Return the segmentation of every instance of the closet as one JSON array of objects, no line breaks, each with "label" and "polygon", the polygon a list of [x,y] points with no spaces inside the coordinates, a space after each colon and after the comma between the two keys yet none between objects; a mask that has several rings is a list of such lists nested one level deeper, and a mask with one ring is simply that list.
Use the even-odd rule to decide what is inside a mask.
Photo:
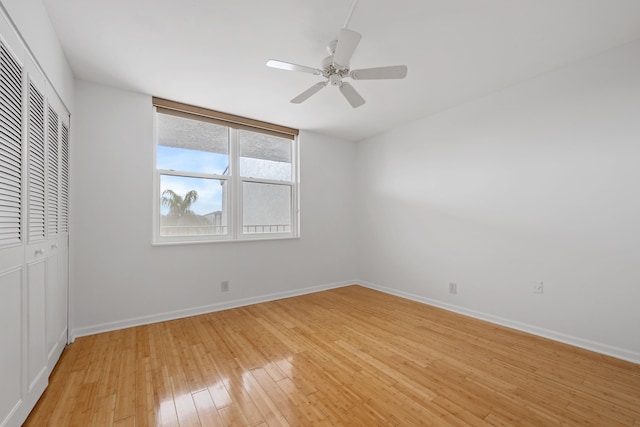
[{"label": "closet", "polygon": [[67,342],[69,194],[69,154],[70,132],[69,113],[20,38],[4,15],[0,14],[0,426],[20,426],[47,386],[49,376]]}]

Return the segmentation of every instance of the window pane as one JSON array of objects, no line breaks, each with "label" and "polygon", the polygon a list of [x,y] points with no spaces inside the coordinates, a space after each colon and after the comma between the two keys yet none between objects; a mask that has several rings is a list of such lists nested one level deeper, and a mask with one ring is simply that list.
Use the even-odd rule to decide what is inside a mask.
[{"label": "window pane", "polygon": [[227,127],[218,125],[212,123],[159,113],[157,116],[158,120],[157,169],[225,175],[228,168],[229,160],[229,133]]},{"label": "window pane", "polygon": [[249,182],[244,182],[242,195],[243,201],[243,233],[247,234],[260,233],[278,233],[291,232],[291,198],[292,187],[288,185],[279,185]]},{"label": "window pane", "polygon": [[291,164],[292,154],[292,141],[287,139],[244,130],[238,130],[238,137],[240,148],[240,175],[246,177],[275,180],[288,181],[292,181],[292,168]]},{"label": "window pane", "polygon": [[160,236],[167,236],[224,235],[228,233],[227,211],[226,204],[227,180],[184,177],[168,175],[160,175]]}]

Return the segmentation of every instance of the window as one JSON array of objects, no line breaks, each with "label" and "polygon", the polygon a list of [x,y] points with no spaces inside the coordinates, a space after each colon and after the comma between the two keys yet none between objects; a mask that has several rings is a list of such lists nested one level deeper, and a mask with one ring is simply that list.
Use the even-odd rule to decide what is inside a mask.
[{"label": "window", "polygon": [[298,237],[297,156],[297,130],[160,99],[154,98],[155,124],[154,243],[175,243],[285,238]]}]

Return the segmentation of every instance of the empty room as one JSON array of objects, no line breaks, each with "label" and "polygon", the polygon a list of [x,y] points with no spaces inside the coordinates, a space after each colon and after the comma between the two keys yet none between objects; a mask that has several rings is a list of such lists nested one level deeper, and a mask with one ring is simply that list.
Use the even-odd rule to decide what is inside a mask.
[{"label": "empty room", "polygon": [[640,3],[636,0],[238,0],[0,0],[0,427],[35,426],[527,426],[640,426]]}]

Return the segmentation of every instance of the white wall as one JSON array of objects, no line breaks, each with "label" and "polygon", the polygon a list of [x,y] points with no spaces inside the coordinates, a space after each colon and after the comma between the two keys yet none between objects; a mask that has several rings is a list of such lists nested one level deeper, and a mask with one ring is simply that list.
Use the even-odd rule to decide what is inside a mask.
[{"label": "white wall", "polygon": [[[640,41],[492,95],[358,143],[357,158],[358,277],[365,282],[412,298],[437,304],[628,359],[640,361],[640,131]],[[544,294],[532,294],[532,281],[544,281]],[[448,282],[458,283],[458,295],[448,294]]]},{"label": "white wall", "polygon": [[[301,165],[301,238],[291,240],[223,243],[152,247],[152,194],[153,176],[152,105],[150,96],[127,92],[76,80],[76,110],[72,159],[72,187],[73,191],[71,252],[72,276],[72,334],[77,335],[260,300],[274,294],[281,296],[352,281],[355,276],[355,256],[353,232],[353,165],[355,161],[355,144],[305,132],[300,137]],[[230,293],[220,293],[220,283],[224,280],[230,281]]]},{"label": "white wall", "polygon": [[64,103],[67,109],[73,114],[73,104],[74,78],[46,10],[41,0],[1,0],[2,5],[9,14],[14,24],[41,68],[43,69],[50,83]]}]

